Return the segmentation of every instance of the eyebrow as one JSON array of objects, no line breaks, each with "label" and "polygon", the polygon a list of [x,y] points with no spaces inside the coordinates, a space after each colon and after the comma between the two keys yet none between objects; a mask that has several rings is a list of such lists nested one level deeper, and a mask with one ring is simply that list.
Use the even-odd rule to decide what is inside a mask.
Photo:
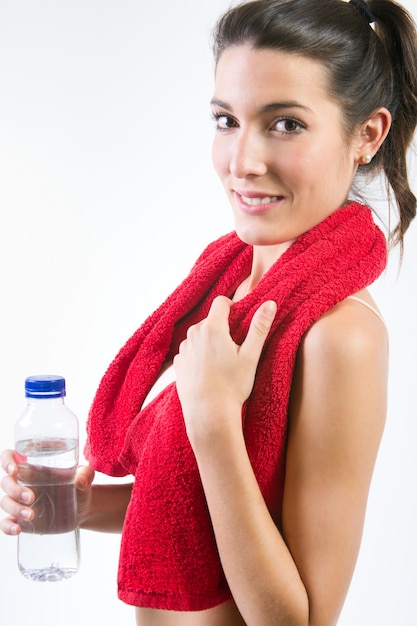
[{"label": "eyebrow", "polygon": [[[281,102],[274,102],[263,105],[260,109],[260,113],[266,113],[272,111],[291,108],[296,108],[301,109],[305,111],[312,112],[310,108],[294,101],[285,101]],[[223,101],[215,99],[212,99],[210,103],[212,107],[213,106],[217,106],[223,108],[232,112],[234,107]]]}]

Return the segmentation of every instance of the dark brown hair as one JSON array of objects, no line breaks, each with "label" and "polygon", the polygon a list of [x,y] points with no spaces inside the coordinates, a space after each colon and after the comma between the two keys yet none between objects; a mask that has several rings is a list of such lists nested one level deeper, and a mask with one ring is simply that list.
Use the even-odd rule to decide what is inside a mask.
[{"label": "dark brown hair", "polygon": [[412,18],[404,8],[389,0],[369,0],[368,7],[376,22],[371,26],[363,13],[354,4],[340,0],[252,0],[233,7],[220,18],[215,29],[213,49],[216,63],[225,49],[231,46],[249,43],[256,49],[273,49],[298,54],[323,63],[329,75],[329,94],[342,108],[347,133],[351,133],[361,123],[368,119],[377,108],[386,107],[392,115],[392,125],[388,136],[370,164],[359,166],[363,171],[384,172],[389,188],[393,191],[398,209],[399,220],[391,235],[392,243],[402,246],[405,233],[416,212],[416,198],[410,189],[407,172],[407,151],[411,144],[417,123],[417,30]]}]

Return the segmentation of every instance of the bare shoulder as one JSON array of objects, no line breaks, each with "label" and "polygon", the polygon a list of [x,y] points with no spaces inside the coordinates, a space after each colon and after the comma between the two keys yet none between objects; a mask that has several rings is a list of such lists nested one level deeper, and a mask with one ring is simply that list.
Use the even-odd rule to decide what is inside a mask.
[{"label": "bare shoulder", "polygon": [[[335,428],[336,423],[343,435],[338,441],[341,446],[353,444],[352,438],[364,436],[364,425],[369,427],[368,437],[375,440],[373,448],[377,447],[384,426],[386,414],[388,363],[388,335],[386,327],[381,318],[366,306],[352,299],[345,299],[323,316],[311,327],[302,340],[296,360],[290,406],[290,432],[295,425],[306,433],[337,438]],[[366,291],[359,295],[368,302],[371,307],[375,307]]]},{"label": "bare shoulder", "polygon": [[[387,329],[382,319],[372,310],[360,302],[352,299],[346,299],[338,304],[318,320],[307,332],[300,346],[294,375],[292,401],[292,411],[294,418],[298,408],[304,407],[301,413],[306,420],[310,414],[317,424],[317,411],[324,421],[337,412],[340,422],[346,421],[351,427],[357,422],[362,423],[364,419],[379,430],[385,423],[388,367],[388,336]],[[375,309],[375,305],[367,292],[363,292],[357,296]],[[323,398],[327,401],[324,407]]]},{"label": "bare shoulder", "polygon": [[368,358],[378,357],[386,360],[388,356],[388,335],[387,328],[380,315],[375,303],[366,290],[354,295],[354,299],[348,298],[339,303],[319,319],[309,330],[306,334],[301,345],[301,350],[315,356],[320,356],[322,363],[325,356],[331,359],[343,358],[364,359],[364,364]]}]

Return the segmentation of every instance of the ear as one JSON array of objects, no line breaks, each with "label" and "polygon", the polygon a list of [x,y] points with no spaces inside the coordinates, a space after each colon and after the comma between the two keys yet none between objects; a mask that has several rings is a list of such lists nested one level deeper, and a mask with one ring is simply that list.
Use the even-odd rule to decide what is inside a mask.
[{"label": "ear", "polygon": [[377,109],[373,112],[372,116],[360,125],[355,148],[355,162],[359,164],[368,163],[375,155],[387,136],[391,126],[392,116],[386,108],[382,107]]}]

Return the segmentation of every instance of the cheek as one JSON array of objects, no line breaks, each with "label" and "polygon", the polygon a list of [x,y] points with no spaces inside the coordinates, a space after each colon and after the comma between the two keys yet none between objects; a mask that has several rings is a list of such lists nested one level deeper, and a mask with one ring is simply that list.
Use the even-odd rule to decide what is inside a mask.
[{"label": "cheek", "polygon": [[212,163],[215,171],[220,178],[224,177],[229,171],[228,164],[228,159],[226,150],[222,147],[219,138],[215,138],[212,145]]},{"label": "cheek", "polygon": [[316,145],[313,142],[309,145],[301,144],[294,146],[291,152],[291,156],[287,155],[286,163],[282,165],[290,171],[291,169],[296,173],[301,173],[308,177],[313,170],[317,173],[317,169],[320,165],[326,155],[326,146]]},{"label": "cheek", "polygon": [[284,160],[276,161],[277,169],[280,173],[283,179],[290,185],[303,188],[309,192],[317,187],[318,189],[329,186],[329,182],[336,181],[337,185],[340,177],[346,170],[346,161],[342,156],[340,147],[334,148],[324,143],[318,144],[313,143],[306,148],[305,146],[295,146],[291,151],[286,154]]}]

